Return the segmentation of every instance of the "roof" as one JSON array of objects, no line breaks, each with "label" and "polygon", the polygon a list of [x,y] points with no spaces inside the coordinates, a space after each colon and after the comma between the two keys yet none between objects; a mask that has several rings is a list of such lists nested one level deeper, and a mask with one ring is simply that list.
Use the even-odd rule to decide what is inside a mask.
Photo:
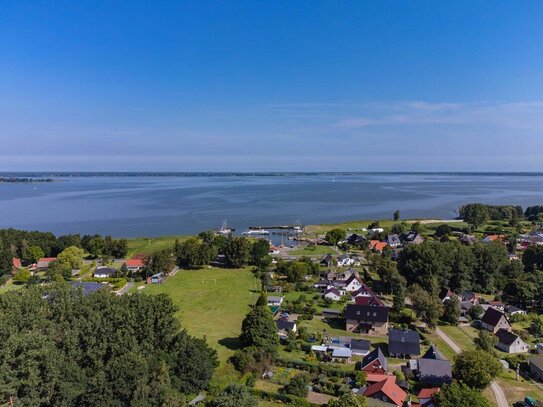
[{"label": "roof", "polygon": [[388,244],[387,242],[383,242],[376,240],[371,240],[369,245],[370,249],[372,249],[378,251],[382,251]]},{"label": "roof", "polygon": [[438,387],[433,387],[431,388],[425,388],[421,389],[418,395],[416,396],[420,399],[424,399],[431,398],[440,391],[440,388]]},{"label": "roof", "polygon": [[359,339],[351,338],[350,343],[350,347],[353,351],[353,349],[360,350],[365,350],[369,351],[371,348],[371,341],[363,339]]},{"label": "roof", "polygon": [[505,317],[505,314],[495,308],[489,307],[481,319],[482,322],[491,326],[496,326],[502,317]]},{"label": "roof", "polygon": [[75,281],[71,281],[70,284],[73,288],[80,289],[82,290],[83,295],[88,295],[96,292],[108,286],[106,284],[98,282],[89,282]]},{"label": "roof", "polygon": [[332,309],[323,309],[322,312],[324,314],[329,314],[338,315],[342,312],[340,310]]},{"label": "roof", "polygon": [[343,357],[348,358],[352,357],[352,353],[351,349],[345,348],[334,348],[333,350],[332,357]]},{"label": "roof", "polygon": [[350,257],[344,254],[340,254],[342,255],[338,256],[338,260],[345,260],[350,258]]},{"label": "roof", "polygon": [[95,274],[113,274],[117,271],[116,270],[115,268],[107,267],[98,267],[94,273]]},{"label": "roof", "polygon": [[510,345],[514,343],[519,337],[515,334],[506,330],[501,328],[495,334],[498,339],[499,343],[506,345]]},{"label": "roof", "polygon": [[277,320],[277,324],[278,330],[292,331],[295,328],[296,324],[297,323],[293,322],[282,320]]},{"label": "roof", "polygon": [[388,308],[383,306],[375,306],[352,304],[347,304],[345,311],[345,318],[348,320],[366,321],[375,322],[388,322]]},{"label": "roof", "polygon": [[151,278],[156,279],[156,278],[160,278],[164,276],[164,273],[160,272],[158,273],[157,273],[151,276]]},{"label": "roof", "polygon": [[362,280],[355,274],[351,274],[349,278],[345,281],[345,285],[347,286],[352,282],[355,280],[356,280],[361,284],[363,284]]},{"label": "roof", "polygon": [[402,355],[420,355],[420,336],[418,332],[406,329],[407,330],[395,329],[390,329],[388,333],[389,340],[388,345],[389,354]]},{"label": "roof", "polygon": [[18,258],[13,258],[12,260],[12,264],[14,268],[18,269],[22,267],[21,260]]},{"label": "roof", "polygon": [[387,364],[387,360],[380,347],[377,347],[371,352],[363,358],[361,366],[363,368],[374,362],[375,360],[379,360],[381,365],[384,369],[386,371],[388,367]]},{"label": "roof", "polygon": [[279,302],[283,301],[283,297],[281,296],[268,296],[267,299],[268,302]]},{"label": "roof", "polygon": [[383,306],[382,302],[378,297],[374,296],[358,296],[356,297],[355,298],[355,302],[357,305],[376,306]]},{"label": "roof", "polygon": [[370,397],[377,393],[381,392],[385,394],[392,402],[398,406],[402,405],[408,394],[400,388],[395,382],[395,376],[388,376],[385,380],[373,384],[368,387],[365,392],[363,396]]},{"label": "roof", "polygon": [[129,259],[124,263],[129,267],[143,267],[145,263],[143,259]]},{"label": "roof", "polygon": [[341,296],[341,292],[335,288],[333,287],[332,287],[325,290],[324,295],[331,293],[332,293],[338,296]]},{"label": "roof", "polygon": [[460,297],[464,300],[470,300],[476,298],[476,294],[469,290],[464,290],[460,295]]},{"label": "roof", "polygon": [[543,354],[541,354],[539,355],[534,357],[530,359],[529,358],[529,363],[533,365],[542,370],[543,370]]},{"label": "roof", "polygon": [[58,259],[54,257],[47,257],[45,258],[40,258],[38,261],[38,263],[49,263],[53,261],[55,261]]},{"label": "roof", "polygon": [[452,379],[452,371],[451,364],[448,360],[426,359],[419,359],[418,364],[418,369],[420,377],[420,381],[426,383],[439,385],[445,383],[449,383]]},{"label": "roof", "polygon": [[435,345],[431,344],[431,345],[427,351],[421,358],[424,359],[446,360],[447,360],[437,349]]},{"label": "roof", "polygon": [[401,241],[399,235],[395,234],[392,234],[387,236],[387,241],[390,245],[395,244],[401,244]]}]

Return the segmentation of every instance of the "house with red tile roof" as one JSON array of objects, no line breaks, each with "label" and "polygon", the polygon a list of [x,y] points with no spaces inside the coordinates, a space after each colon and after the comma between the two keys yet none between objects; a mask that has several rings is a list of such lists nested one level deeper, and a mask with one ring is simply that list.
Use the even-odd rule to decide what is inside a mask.
[{"label": "house with red tile roof", "polygon": [[37,263],[37,268],[41,270],[45,270],[48,269],[50,263],[57,260],[57,258],[53,257],[49,257],[47,258],[40,258]]},{"label": "house with red tile roof", "polygon": [[376,240],[371,240],[369,246],[370,250],[371,250],[375,252],[382,252],[385,247],[389,245],[388,244],[387,242],[383,242]]},{"label": "house with red tile roof", "polygon": [[145,264],[145,259],[141,258],[133,258],[131,259],[127,259],[125,263],[127,267],[130,272],[136,272],[143,268]]},{"label": "house with red tile roof", "polygon": [[395,376],[386,376],[384,380],[372,384],[364,391],[364,397],[376,399],[385,402],[390,403],[399,407],[403,406],[403,404],[407,397],[407,393],[403,390],[396,384],[396,380]]},{"label": "house with red tile roof", "polygon": [[419,403],[413,404],[412,403],[412,407],[435,407],[434,398],[435,395],[440,391],[440,387],[435,387],[431,388],[425,388],[421,389],[417,397],[419,398]]}]

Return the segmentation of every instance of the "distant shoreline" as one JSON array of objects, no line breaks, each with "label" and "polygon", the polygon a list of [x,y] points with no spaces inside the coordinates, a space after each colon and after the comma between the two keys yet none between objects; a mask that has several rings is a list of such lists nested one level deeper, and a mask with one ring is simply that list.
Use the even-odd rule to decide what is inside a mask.
[{"label": "distant shoreline", "polygon": [[50,178],[31,178],[9,177],[0,177],[0,183],[41,183],[56,182],[52,179]]},{"label": "distant shoreline", "polygon": [[40,180],[37,182],[48,182],[53,181],[50,177],[273,177],[294,176],[353,176],[406,175],[449,176],[487,176],[491,177],[508,176],[517,176],[521,177],[532,176],[543,176],[543,172],[464,172],[452,171],[430,172],[394,171],[390,172],[352,171],[272,171],[268,172],[264,171],[250,172],[222,172],[218,171],[204,172],[178,172],[158,171],[140,172],[134,171],[104,172],[82,171],[51,172],[47,171],[39,172],[16,172],[0,171],[0,180],[11,179],[32,179],[34,183],[37,178],[49,177],[45,180]]}]

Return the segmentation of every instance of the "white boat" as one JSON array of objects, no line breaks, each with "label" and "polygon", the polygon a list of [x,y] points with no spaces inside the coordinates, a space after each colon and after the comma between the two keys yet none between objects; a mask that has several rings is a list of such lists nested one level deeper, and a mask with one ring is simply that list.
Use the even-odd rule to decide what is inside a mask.
[{"label": "white boat", "polygon": [[242,235],[268,235],[271,233],[267,230],[263,229],[250,229],[242,233]]},{"label": "white boat", "polygon": [[222,224],[221,229],[217,231],[217,234],[227,236],[233,233],[235,229],[229,228],[228,228],[226,219],[225,219]]}]

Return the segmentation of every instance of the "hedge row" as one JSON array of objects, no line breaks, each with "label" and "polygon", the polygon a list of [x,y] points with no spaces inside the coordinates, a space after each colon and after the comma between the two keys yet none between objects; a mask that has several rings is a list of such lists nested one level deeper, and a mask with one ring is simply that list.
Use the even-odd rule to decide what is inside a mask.
[{"label": "hedge row", "polygon": [[328,376],[333,377],[333,376],[343,378],[351,375],[350,372],[324,364],[314,364],[309,362],[298,360],[289,360],[281,358],[277,358],[274,363],[278,366],[281,366],[289,368],[293,368],[306,371],[312,373],[324,374]]},{"label": "hedge row", "polygon": [[256,389],[251,389],[252,393],[259,398],[263,400],[272,401],[279,401],[283,403],[300,407],[313,407],[319,405],[311,403],[305,399],[291,395],[287,394],[280,393],[270,392],[264,390]]}]

